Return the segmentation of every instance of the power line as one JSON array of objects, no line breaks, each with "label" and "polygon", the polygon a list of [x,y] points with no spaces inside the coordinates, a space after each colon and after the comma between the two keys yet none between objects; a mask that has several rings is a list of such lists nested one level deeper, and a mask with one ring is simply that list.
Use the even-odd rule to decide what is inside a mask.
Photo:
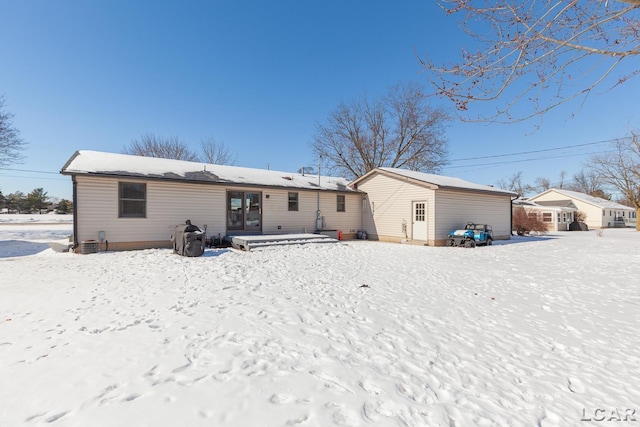
[{"label": "power line", "polygon": [[52,178],[42,177],[28,176],[24,176],[8,175],[0,174],[0,177],[15,178],[33,179],[42,180],[51,180],[68,181],[68,179],[64,178]]},{"label": "power line", "polygon": [[[453,166],[442,168],[445,169],[459,169],[471,167],[494,166],[515,163],[519,163],[532,161],[554,159],[570,157],[589,155],[596,154],[601,154],[613,152],[609,150],[610,151],[589,152],[585,153],[571,154],[555,156],[548,156],[538,157],[523,159],[513,160],[498,162],[484,163],[464,165],[457,166]],[[500,155],[495,157],[501,157]]]},{"label": "power line", "polygon": [[463,161],[496,158],[538,153],[568,149],[573,148],[589,146],[608,143],[614,142],[624,138],[616,138],[618,139],[613,139],[589,143],[577,144],[566,146],[544,149],[521,152],[506,154],[502,154],[486,156],[473,157],[457,159],[450,160],[450,162],[454,162]]},{"label": "power line", "polygon": [[4,170],[11,171],[35,173],[50,174],[55,174],[57,175],[61,172],[42,171],[38,170],[34,170],[18,169],[8,168],[0,167],[0,170]]}]

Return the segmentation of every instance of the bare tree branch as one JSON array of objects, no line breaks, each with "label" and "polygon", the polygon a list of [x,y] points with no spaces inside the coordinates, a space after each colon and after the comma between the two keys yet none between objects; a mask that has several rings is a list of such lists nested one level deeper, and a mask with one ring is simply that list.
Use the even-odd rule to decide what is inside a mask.
[{"label": "bare tree branch", "polygon": [[535,191],[535,188],[527,184],[523,183],[522,177],[523,173],[522,171],[518,171],[510,176],[499,180],[496,182],[496,186],[502,189],[515,192],[521,197]]},{"label": "bare tree branch", "polygon": [[218,141],[212,137],[206,137],[201,140],[201,161],[209,163],[223,165],[235,165],[237,159],[237,155],[231,152],[223,141]]},{"label": "bare tree branch", "polygon": [[[461,118],[470,121],[491,121],[510,122],[526,120],[543,114],[558,106],[577,99],[584,101],[593,90],[609,80],[622,62],[640,54],[640,0],[619,1],[539,0],[526,0],[515,2],[508,0],[439,0],[439,5],[447,14],[459,17],[461,27],[479,47],[474,51],[463,51],[460,63],[437,65],[431,58],[421,61],[428,74],[428,78],[436,94],[453,102]],[[489,101],[497,106],[493,114],[482,115],[470,113],[473,101]],[[624,71],[610,84],[609,89],[624,83],[640,73],[636,66],[629,71]],[[529,104],[524,110],[517,107],[523,103]]]},{"label": "bare tree branch", "polygon": [[126,154],[136,155],[141,156],[163,158],[190,161],[199,161],[198,156],[190,150],[188,146],[177,137],[162,138],[152,134],[143,134],[140,138],[132,141],[123,151]]},{"label": "bare tree branch", "polygon": [[603,182],[599,174],[592,169],[583,169],[573,175],[572,183],[568,187],[569,190],[575,191],[606,199],[611,199],[610,195],[606,194],[602,187],[604,187]]}]

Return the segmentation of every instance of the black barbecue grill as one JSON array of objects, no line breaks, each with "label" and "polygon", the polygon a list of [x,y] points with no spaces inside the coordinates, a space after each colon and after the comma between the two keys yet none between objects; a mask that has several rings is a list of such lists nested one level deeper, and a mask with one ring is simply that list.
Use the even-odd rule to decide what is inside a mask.
[{"label": "black barbecue grill", "polygon": [[187,220],[185,224],[176,227],[171,239],[173,245],[174,253],[184,256],[193,257],[201,256],[204,252],[206,236],[204,232],[197,225],[192,225],[190,220]]}]

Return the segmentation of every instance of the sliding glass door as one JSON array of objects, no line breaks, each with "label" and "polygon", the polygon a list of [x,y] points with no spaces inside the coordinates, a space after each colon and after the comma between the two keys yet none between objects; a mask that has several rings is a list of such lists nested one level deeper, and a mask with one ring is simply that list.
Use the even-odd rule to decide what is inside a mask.
[{"label": "sliding glass door", "polygon": [[262,228],[261,213],[261,192],[227,191],[227,230],[234,231],[261,232]]}]

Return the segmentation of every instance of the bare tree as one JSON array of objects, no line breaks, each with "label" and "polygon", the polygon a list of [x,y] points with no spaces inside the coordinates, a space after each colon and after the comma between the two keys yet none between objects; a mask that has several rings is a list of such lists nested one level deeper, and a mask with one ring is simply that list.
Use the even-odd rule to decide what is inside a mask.
[{"label": "bare tree", "polygon": [[[592,156],[590,160],[594,171],[601,177],[602,182],[614,188],[618,191],[635,207],[637,220],[640,215],[640,135],[634,132],[632,132],[630,137],[617,140],[614,144],[615,148],[613,152],[609,152]],[[636,230],[640,231],[640,221],[636,220]]]},{"label": "bare tree", "polygon": [[567,188],[573,191],[576,191],[594,196],[603,198],[610,199],[610,196],[606,197],[607,196],[603,190],[603,183],[599,175],[592,169],[583,169],[574,174],[571,183]]},{"label": "bare tree", "polygon": [[523,171],[518,171],[510,176],[499,180],[495,183],[497,187],[510,191],[516,192],[520,196],[524,196],[529,193],[535,191],[535,188],[527,184],[524,184],[522,180]]},{"label": "bare tree", "polygon": [[549,179],[547,178],[542,177],[538,177],[535,181],[536,189],[537,190],[541,192],[545,191],[551,188],[551,183]]},{"label": "bare tree", "polygon": [[213,164],[224,165],[234,165],[237,159],[237,155],[231,152],[224,142],[225,141],[218,141],[212,137],[206,137],[201,140],[201,161]]},{"label": "bare tree", "polygon": [[448,146],[444,134],[445,123],[450,119],[443,110],[429,106],[421,86],[417,84],[399,84],[389,89],[386,96],[373,100],[366,97],[350,103],[340,103],[323,124],[318,123],[312,146],[316,155],[320,156],[330,171],[354,178],[378,167],[394,167],[426,172],[436,172],[447,162]]},{"label": "bare tree", "polygon": [[565,183],[567,174],[566,171],[562,170],[561,170],[559,174],[559,178],[558,182],[557,187],[561,189],[565,187]]},{"label": "bare tree", "polygon": [[23,159],[21,152],[25,149],[26,145],[20,135],[20,131],[14,126],[13,121],[14,115],[4,111],[4,97],[0,97],[0,167],[4,167],[14,163],[20,163]]},{"label": "bare tree", "polygon": [[132,141],[124,150],[124,154],[129,154],[148,157],[154,157],[180,160],[191,161],[198,161],[198,156],[190,150],[188,146],[177,137],[162,138],[152,134],[143,134],[140,138]]},{"label": "bare tree", "polygon": [[[640,73],[637,66],[625,74],[614,76],[614,72],[623,61],[632,60],[640,54],[640,0],[581,1],[577,0],[524,0],[520,1],[502,0],[438,0],[440,7],[448,14],[458,17],[460,26],[479,48],[462,52],[460,63],[438,65],[430,58],[421,62],[429,74],[429,80],[437,94],[452,101],[463,119],[513,122],[541,115],[562,104],[577,99],[584,101],[593,90],[603,84],[611,88],[621,84]],[[494,101],[496,109],[487,116],[469,114],[472,101]],[[532,105],[523,110],[515,107],[524,102]]]}]

